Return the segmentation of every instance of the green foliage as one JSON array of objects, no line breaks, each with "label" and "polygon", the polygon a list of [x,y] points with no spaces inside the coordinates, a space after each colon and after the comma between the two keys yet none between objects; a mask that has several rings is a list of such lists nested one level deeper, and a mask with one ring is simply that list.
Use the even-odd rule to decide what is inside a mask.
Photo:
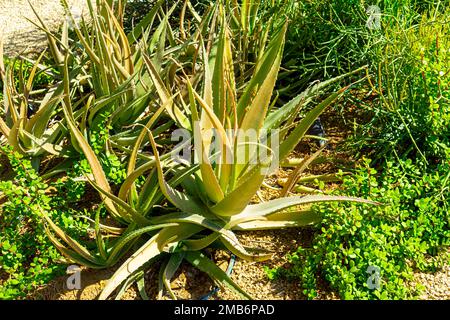
[{"label": "green foliage", "polygon": [[[108,180],[115,185],[119,185],[124,182],[127,176],[126,168],[125,163],[120,160],[119,156],[109,151],[108,144],[110,140],[110,130],[112,130],[112,126],[108,125],[107,121],[107,117],[111,115],[107,113],[104,116],[105,120],[99,125],[97,129],[90,131],[90,145],[95,153],[97,155]],[[85,172],[89,172],[89,170]]]},{"label": "green foliage", "polygon": [[[5,65],[11,65],[11,68],[16,72],[20,72],[24,80],[30,78],[30,73],[32,69],[34,64],[28,61],[23,59],[19,59],[15,60],[4,57],[4,61]],[[55,80],[56,70],[52,69],[48,70],[43,69],[37,73],[34,83],[36,89],[41,89],[46,87],[50,84],[54,83]],[[3,96],[3,83],[4,82],[0,81],[0,101]],[[16,77],[14,85],[19,87],[19,77]]]},{"label": "green foliage", "polygon": [[[297,83],[292,84],[293,88],[307,85],[311,80],[341,74],[358,67],[367,64],[375,68],[382,57],[379,51],[388,41],[389,34],[388,29],[392,24],[396,24],[404,28],[420,18],[420,14],[427,11],[430,7],[439,1],[428,1],[406,0],[395,1],[385,0],[368,2],[364,0],[321,0],[301,1],[287,0],[284,4],[284,11],[291,21],[287,40],[285,60],[284,65],[290,69],[290,74],[296,70],[299,76]],[[368,28],[366,24],[369,19],[368,8],[372,5],[377,5],[381,11],[381,28]],[[449,1],[441,1],[441,8]]]},{"label": "green foliage", "polygon": [[[415,298],[420,288],[409,283],[414,270],[435,271],[443,264],[450,261],[446,249],[450,244],[450,202],[448,198],[448,191],[450,187],[450,164],[442,163],[434,172],[427,172],[410,160],[386,163],[385,170],[378,172],[369,165],[370,161],[366,160],[353,176],[344,178],[341,194],[362,196],[386,204],[380,207],[364,206],[358,204],[338,203],[327,206],[317,206],[316,210],[322,214],[323,219],[318,228],[311,248],[300,248],[290,256],[291,268],[285,269],[267,270],[269,277],[286,276],[300,282],[308,298],[315,298],[317,294],[319,279],[324,279],[328,285],[344,299],[400,299]],[[380,289],[370,289],[367,284],[370,275],[367,271],[370,265],[380,268]]]},{"label": "green foliage", "polygon": [[[376,95],[375,100],[371,101],[368,107],[372,120],[359,126],[355,138],[348,143],[376,159],[388,158],[396,154],[412,158],[419,157],[427,164],[432,165],[449,155],[450,138],[450,59],[450,35],[449,30],[450,8],[442,5],[424,12],[420,20],[406,23],[400,21],[396,21],[385,27],[385,43],[377,50],[378,62],[372,84],[373,91]],[[356,105],[361,105],[359,101],[355,101]]]},{"label": "green foliage", "polygon": [[24,296],[64,272],[64,267],[60,263],[61,256],[46,235],[41,215],[41,209],[48,210],[49,214],[60,224],[64,226],[70,235],[80,237],[85,235],[89,226],[84,220],[74,215],[76,211],[70,208],[73,203],[81,200],[84,190],[82,183],[67,179],[58,179],[55,183],[47,184],[34,170],[30,162],[20,154],[8,148],[1,149],[7,155],[15,178],[0,181],[0,193],[2,204],[0,215],[0,299],[11,299]]}]

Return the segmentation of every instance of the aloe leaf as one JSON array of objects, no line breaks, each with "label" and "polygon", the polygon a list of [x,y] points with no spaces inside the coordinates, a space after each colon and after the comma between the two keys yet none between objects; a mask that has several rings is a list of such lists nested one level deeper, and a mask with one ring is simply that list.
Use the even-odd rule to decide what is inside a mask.
[{"label": "aloe leaf", "polygon": [[142,270],[138,270],[133,274],[128,277],[121,287],[115,298],[115,300],[120,300],[125,293],[138,279],[143,278],[144,273]]},{"label": "aloe leaf", "polygon": [[232,238],[228,237],[220,236],[220,239],[227,249],[237,256],[245,260],[250,261],[259,262],[269,260],[273,257],[273,253],[259,253],[253,254],[247,251],[247,249],[242,245],[234,234]]},{"label": "aloe leaf", "polygon": [[[120,189],[119,193],[119,197],[123,200],[125,200],[130,188],[134,183],[137,178],[146,172],[156,167],[156,160],[154,159],[136,168],[133,172],[129,173],[126,179],[123,183]],[[173,149],[173,151],[167,153],[159,157],[160,161],[168,159],[173,156],[177,154],[185,145],[183,144]],[[198,170],[198,166],[193,166],[192,171]],[[190,143],[190,141],[187,141],[186,144]]]},{"label": "aloe leaf", "polygon": [[[107,180],[106,176],[100,163],[94,152],[90,146],[87,142],[75,123],[73,116],[69,94],[68,64],[68,54],[66,58],[64,70],[65,94],[63,106],[63,109],[68,126],[70,131],[74,138],[78,143],[83,152],[87,159],[91,167],[94,179],[101,189],[111,193],[111,189]],[[117,210],[113,202],[107,197],[103,197],[104,202],[109,211],[114,215],[119,216],[121,215]]]},{"label": "aloe leaf", "polygon": [[195,267],[209,275],[214,281],[223,287],[227,287],[237,293],[241,296],[246,299],[252,299],[252,297],[242,289],[233,281],[230,278],[227,274],[214,263],[204,255],[200,252],[194,251],[190,251],[185,253],[185,259],[191,263]]},{"label": "aloe leaf", "polygon": [[229,98],[227,94],[226,85],[226,81],[230,82],[230,86],[234,87],[234,76],[232,56],[231,47],[230,32],[224,15],[222,15],[222,26],[217,44],[217,51],[215,52],[214,62],[214,67],[212,70],[212,76],[213,106],[214,114],[218,117],[221,123],[223,123],[228,110],[227,106]]},{"label": "aloe leaf", "polygon": [[287,195],[292,189],[298,180],[299,177],[303,172],[322,152],[325,148],[326,144],[324,146],[317,151],[311,156],[303,161],[301,165],[297,167],[294,171],[289,177],[280,194],[280,197],[283,197]]},{"label": "aloe leaf", "polygon": [[219,238],[220,234],[221,233],[215,232],[214,232],[209,235],[199,239],[192,239],[184,240],[182,243],[181,248],[182,250],[191,251],[198,251],[203,249],[209,246],[210,245]]},{"label": "aloe leaf", "polygon": [[56,89],[50,89],[48,93],[44,97],[41,103],[37,112],[31,117],[26,125],[26,130],[33,133],[37,137],[41,137],[48,125],[50,119],[53,113],[57,106],[62,100],[63,86],[59,85]]},{"label": "aloe leaf", "polygon": [[195,9],[191,2],[191,1],[188,0],[187,3],[189,10],[190,8],[191,13],[195,19],[196,19],[198,23],[201,23],[202,21],[202,19],[198,13]]},{"label": "aloe leaf", "polygon": [[[224,223],[219,221],[212,221],[201,215],[181,213],[173,213],[158,217],[151,218],[153,223],[188,223],[197,225],[211,230],[218,233],[223,243],[235,254],[243,258],[254,261],[261,261],[269,259],[273,254],[254,255],[248,252],[240,243],[233,232],[224,227]],[[193,243],[199,245],[205,244],[197,242],[198,243]],[[205,241],[210,241],[212,237]]]},{"label": "aloe leaf", "polygon": [[152,205],[158,193],[163,194],[159,191],[158,178],[156,169],[151,170],[139,192],[137,199],[133,202],[132,206],[136,208],[140,211],[145,215],[145,213]]},{"label": "aloe leaf", "polygon": [[[260,69],[256,71],[257,73],[251,81],[238,104],[238,111],[239,119],[242,119],[240,127],[244,132],[249,129],[255,129],[258,133],[263,124],[265,119],[272,95],[281,62],[284,43],[284,36],[287,29],[287,25],[286,23],[270,43],[266,54],[263,56]],[[257,90],[254,97],[251,101],[246,97],[246,92],[250,92],[250,90]],[[242,110],[244,101],[245,102],[250,103],[244,114]],[[251,82],[260,77],[261,79],[257,85]]]},{"label": "aloe leaf", "polygon": [[109,256],[107,260],[107,265],[113,265],[120,257],[120,253],[123,247],[124,247],[129,243],[133,241],[137,238],[147,233],[148,233],[165,228],[179,226],[175,223],[165,223],[163,224],[153,225],[141,228],[128,232],[120,237],[109,252]]},{"label": "aloe leaf", "polygon": [[[127,168],[127,175],[130,175],[135,169],[139,149],[143,141],[148,130],[153,126],[160,116],[164,109],[162,105],[152,116],[142,130],[139,135],[135,143],[135,145],[130,156]],[[125,200],[127,194],[131,191],[131,193],[133,196],[136,192],[134,184],[134,179],[131,184],[126,186],[125,188],[121,188],[121,193],[119,193],[119,198]],[[134,201],[133,197],[131,200]]]},{"label": "aloe leaf", "polygon": [[282,122],[289,118],[292,113],[297,109],[300,104],[306,105],[312,98],[331,85],[351,75],[359,72],[367,68],[367,66],[364,66],[346,74],[321,82],[319,82],[309,87],[305,91],[301,93],[286,104],[268,115],[265,120],[263,128],[267,130],[278,128]]},{"label": "aloe leaf", "polygon": [[[121,55],[119,57],[122,63],[123,64],[119,64],[119,70],[123,70],[120,67],[124,64],[124,69],[126,70],[126,74],[124,74],[124,77],[127,78],[134,73],[133,65],[131,59],[132,55],[130,45],[126,35],[122,27],[116,18],[114,13],[108,4],[105,7],[109,14],[108,16],[115,26],[115,30],[119,36],[120,42],[117,43],[121,46],[120,51]],[[114,54],[111,58],[115,59]]]},{"label": "aloe leaf", "polygon": [[145,289],[145,276],[144,272],[141,272],[137,277],[136,283],[141,297],[144,300],[150,300]]},{"label": "aloe leaf", "polygon": [[342,176],[352,174],[349,172],[341,172],[343,173],[332,174],[312,175],[305,176],[298,179],[296,183],[304,183],[313,182],[317,179],[318,181],[331,182],[342,181]]},{"label": "aloe leaf", "polygon": [[229,224],[232,227],[236,221],[240,221],[242,219],[262,217],[268,215],[287,209],[294,206],[300,206],[314,203],[329,202],[345,202],[343,201],[362,203],[374,205],[380,205],[380,203],[373,201],[359,198],[343,196],[310,195],[306,196],[297,196],[287,197],[271,200],[263,203],[247,206],[242,213],[231,218]]},{"label": "aloe leaf", "polygon": [[281,160],[288,156],[294,149],[305,134],[322,112],[342,95],[349,87],[347,86],[334,93],[329,96],[314,108],[299,122],[295,128],[289,135],[285,140],[280,143],[279,152],[279,159]]},{"label": "aloe leaf", "polygon": [[0,118],[0,130],[3,135],[7,138],[9,137],[10,133],[10,129],[6,123],[4,122],[2,118]]},{"label": "aloe leaf", "polygon": [[147,28],[151,28],[153,24],[155,18],[161,6],[165,1],[166,0],[160,0],[154,4],[152,8],[141,20],[133,29],[127,36],[129,43],[132,44],[140,37]]},{"label": "aloe leaf", "polygon": [[[149,51],[153,53],[155,45],[158,45],[154,58],[155,64],[159,72],[162,65],[165,48],[166,39],[168,38],[170,43],[171,37],[170,35],[172,31],[170,27],[169,19],[177,5],[178,5],[179,1],[175,1],[175,2],[164,17],[160,24],[154,33],[149,46]],[[169,33],[168,34],[167,29],[169,29]]]},{"label": "aloe leaf", "polygon": [[125,262],[115,273],[109,280],[99,297],[100,301],[109,297],[116,288],[134,272],[137,270],[148,261],[162,253],[167,244],[179,241],[196,233],[202,228],[194,225],[182,225],[184,226],[170,227],[164,229],[159,232],[149,240],[129,258]]},{"label": "aloe leaf", "polygon": [[207,213],[207,209],[198,203],[194,199],[183,193],[171,187],[165,180],[159,155],[152,133],[148,131],[149,137],[155,157],[155,161],[158,172],[158,178],[159,184],[163,193],[168,200],[175,206],[182,211],[188,213],[196,214],[201,213]]},{"label": "aloe leaf", "polygon": [[105,265],[101,264],[97,264],[90,261],[86,259],[82,256],[76,252],[67,248],[59,241],[58,240],[47,227],[45,227],[45,231],[49,239],[61,254],[65,257],[71,261],[80,265],[86,266],[93,269],[100,269],[105,268]]},{"label": "aloe leaf", "polygon": [[311,210],[305,210],[303,211],[289,211],[280,213],[276,213],[256,220],[250,219],[245,220],[233,226],[233,230],[242,231],[267,230],[270,229],[281,229],[291,227],[302,227],[316,224],[322,220],[321,214]]},{"label": "aloe leaf", "polygon": [[242,177],[238,182],[238,186],[233,189],[230,193],[226,195],[224,199],[210,208],[211,211],[220,216],[232,216],[241,213],[245,209],[252,198],[260,188],[265,177],[265,170],[267,165],[263,163],[257,164],[254,168]]},{"label": "aloe leaf", "polygon": [[176,296],[171,288],[170,281],[173,277],[175,273],[178,269],[184,259],[185,253],[183,252],[172,253],[171,255],[166,266],[165,267],[162,276],[162,280],[164,285],[166,289],[169,293],[172,298],[172,299],[177,300]]},{"label": "aloe leaf", "polygon": [[[277,64],[279,62],[275,62],[280,58],[280,51],[284,45],[284,37],[287,27],[287,23],[283,27],[278,30],[273,39],[269,44],[268,48],[266,52],[262,58],[262,61],[259,66],[255,71],[255,73],[248,84],[247,83],[246,88],[239,100],[237,107],[237,111],[238,119],[242,120],[246,112],[246,108],[251,105],[252,97],[257,89],[261,87],[268,77],[268,73],[272,70],[272,66]],[[263,110],[260,111],[263,113]]]},{"label": "aloe leaf", "polygon": [[[150,210],[153,205],[160,203],[164,196],[159,187],[159,183],[157,174],[156,173],[156,182],[154,185],[153,183],[155,180],[152,179],[152,184],[147,186],[147,189],[151,190],[144,190],[145,186],[140,190],[138,202],[140,198],[142,201],[137,203],[142,212],[145,213]],[[178,170],[174,170],[174,177],[169,180],[168,184],[174,188],[181,184],[185,182],[188,177],[198,170],[198,165],[193,165],[195,166],[188,167]],[[145,198],[144,192],[151,192],[151,196]]]},{"label": "aloe leaf", "polygon": [[52,221],[44,211],[40,208],[40,212],[42,216],[51,228],[65,243],[71,247],[74,251],[85,259],[95,264],[100,265],[102,264],[101,260],[93,256],[86,248],[81,245],[75,240],[68,235]]},{"label": "aloe leaf", "polygon": [[95,238],[98,250],[101,257],[105,262],[107,260],[107,256],[105,243],[101,232],[100,223],[100,208],[96,210],[95,219],[95,225],[94,223],[95,229],[94,228],[95,234]]},{"label": "aloe leaf", "polygon": [[67,157],[71,154],[70,153],[67,149],[59,145],[55,145],[53,144],[38,138],[26,131],[19,128],[19,132],[25,135],[26,136],[35,144],[35,148],[28,151],[27,153],[32,154],[36,154],[37,156],[40,152],[41,154],[40,149],[42,149],[51,154],[62,157]]},{"label": "aloe leaf", "polygon": [[[195,142],[195,151],[199,159],[200,163],[200,171],[201,169],[203,183],[205,184],[205,190],[211,200],[217,202],[223,199],[224,195],[207,155],[209,150],[207,149],[210,144],[210,136],[209,141],[205,141],[204,134],[209,131],[203,132],[202,127],[200,127],[199,118],[195,102],[195,98],[193,92],[192,86],[188,83],[189,95],[190,98],[191,112],[193,123],[194,136],[196,140],[200,140]],[[212,126],[208,126],[205,130],[210,130]]]},{"label": "aloe leaf", "polygon": [[104,195],[107,199],[109,199],[120,207],[126,211],[126,212],[131,218],[127,217],[119,210],[121,217],[128,221],[133,221],[137,223],[142,226],[145,226],[151,223],[143,216],[132,207],[124,201],[118,197],[117,197],[111,193],[104,190],[93,181],[86,176],[86,177],[91,185],[100,193]]},{"label": "aloe leaf", "polygon": [[[219,136],[215,139],[219,139],[220,147],[220,153],[221,159],[219,183],[222,192],[226,192],[227,185],[230,178],[232,167],[230,163],[233,154],[231,145],[232,145],[230,141],[226,131],[219,118],[214,112],[214,111],[198,93],[194,90],[193,90],[189,80],[187,80],[188,84],[189,92],[193,94],[202,109],[202,116],[200,120],[201,124],[205,124],[205,130],[210,127],[210,129],[214,128]],[[200,131],[201,135],[210,133],[206,132],[201,132]],[[210,145],[207,142],[206,145]],[[208,152],[207,148],[205,152]],[[219,197],[221,199],[221,193]]]},{"label": "aloe leaf", "polygon": [[213,216],[209,218],[199,214],[181,213],[172,213],[161,216],[153,217],[149,218],[153,224],[178,223],[188,223],[198,225],[216,232],[220,233],[226,237],[233,237],[232,232],[223,228],[225,223],[217,220],[212,221]]},{"label": "aloe leaf", "polygon": [[206,115],[212,123],[214,129],[216,129],[220,136],[220,140],[222,144],[222,150],[227,150],[225,151],[231,152],[230,143],[229,139],[225,130],[220,120],[211,108],[200,96],[193,88],[189,80],[187,82],[190,89],[195,98]]},{"label": "aloe leaf", "polygon": [[190,129],[190,124],[188,119],[174,103],[172,98],[159,75],[158,76],[157,70],[150,58],[145,54],[143,53],[144,60],[151,78],[160,98],[162,103],[165,107],[167,112],[171,117],[175,121],[180,124],[181,127],[188,129]]},{"label": "aloe leaf", "polygon": [[[29,22],[33,24],[46,33],[49,46],[48,46],[53,56],[58,63],[58,64],[62,64],[64,60],[64,56],[58,48],[57,44],[56,43],[56,38],[49,30],[35,9],[33,5],[29,2],[28,2],[34,14],[38,20],[41,25],[40,26],[30,19],[26,18]],[[67,5],[66,0],[62,1]]]}]

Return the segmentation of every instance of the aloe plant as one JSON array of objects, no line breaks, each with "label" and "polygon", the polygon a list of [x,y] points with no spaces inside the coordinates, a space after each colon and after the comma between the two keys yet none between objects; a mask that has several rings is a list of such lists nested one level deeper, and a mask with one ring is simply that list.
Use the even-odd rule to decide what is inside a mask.
[{"label": "aloe plant", "polygon": [[[50,55],[45,52],[36,60],[28,78],[24,80],[19,71],[17,75],[10,66],[3,63],[3,51],[0,52],[0,67],[3,86],[3,101],[4,111],[0,121],[0,129],[5,141],[17,150],[36,159],[35,163],[49,154],[59,157],[76,157],[76,151],[82,152],[75,140],[71,143],[67,143],[69,132],[66,124],[62,118],[62,100],[77,102],[72,104],[74,118],[83,132],[88,138],[93,131],[111,127],[110,140],[106,148],[108,153],[113,153],[113,145],[121,151],[129,151],[126,147],[133,144],[140,130],[125,127],[136,122],[148,122],[154,90],[148,87],[152,85],[148,75],[142,67],[142,50],[149,54],[155,54],[156,65],[164,52],[167,35],[167,17],[163,19],[152,38],[148,42],[149,32],[163,1],[157,2],[152,11],[148,13],[143,22],[128,36],[124,34],[120,21],[120,9],[118,17],[106,1],[102,0],[95,7],[88,1],[90,12],[90,23],[76,23],[70,15],[74,39],[69,38],[69,22],[64,23],[60,37],[51,33],[40,17],[37,26],[47,33]],[[50,73],[55,79],[55,85],[38,91],[33,90],[35,75],[40,72]],[[37,112],[29,115],[28,108],[32,100],[37,106]],[[50,63],[48,67],[41,63],[45,56]],[[130,43],[139,42],[134,53]],[[13,83],[16,78],[21,79],[18,88]],[[163,72],[161,66],[158,71]]]},{"label": "aloe plant", "polygon": [[[271,110],[271,101],[282,57],[287,24],[280,25],[261,50],[249,77],[236,76],[234,69],[236,54],[231,42],[230,13],[220,3],[209,10],[198,22],[198,27],[192,36],[180,35],[190,47],[194,46],[194,58],[187,63],[178,62],[175,56],[141,51],[146,74],[157,95],[159,105],[135,128],[140,128],[128,150],[127,178],[115,196],[106,178],[97,156],[77,123],[70,98],[68,61],[70,57],[66,54],[64,66],[65,98],[61,106],[73,141],[85,155],[92,169],[88,179],[100,194],[109,212],[124,228],[112,228],[101,224],[97,216],[95,250],[90,250],[70,237],[50,220],[43,210],[42,215],[47,222],[49,237],[64,255],[70,259],[93,268],[105,268],[113,265],[135,245],[141,245],[117,270],[105,287],[99,298],[106,299],[121,285],[118,296],[133,282],[137,282],[139,288],[143,288],[143,268],[157,259],[164,259],[160,276],[160,296],[165,288],[172,297],[176,298],[170,287],[170,280],[183,259],[209,274],[218,284],[229,287],[246,298],[252,298],[240,288],[218,267],[200,251],[214,244],[222,245],[240,258],[255,261],[263,261],[271,258],[273,253],[245,247],[239,241],[234,231],[260,230],[304,226],[319,222],[321,217],[310,207],[317,202],[350,201],[376,204],[374,202],[356,198],[328,196],[299,196],[285,197],[252,205],[252,200],[270,170],[278,167],[294,149],[318,116],[344,93],[348,87],[333,93],[311,109],[304,118],[298,119],[298,111],[307,107],[323,88],[343,78],[337,78],[313,86],[280,108]],[[163,115],[169,116],[177,126],[186,130],[194,137],[193,163],[176,163],[174,156],[178,149],[160,154],[155,137],[157,121]],[[161,76],[161,66],[165,63],[171,67],[173,83]],[[137,160],[147,146],[153,150],[153,154]],[[210,156],[213,145],[219,145],[220,153]],[[141,175],[147,177],[143,186],[135,183]],[[214,144],[210,134],[212,130],[218,134]],[[246,136],[247,131],[257,132],[255,136]],[[204,30],[208,30],[212,33],[204,38]],[[266,139],[263,133],[268,133],[270,137]]]},{"label": "aloe plant", "polygon": [[[147,130],[154,153],[159,185],[163,194],[174,207],[174,212],[150,218],[153,223],[177,223],[177,226],[166,228],[157,233],[120,267],[108,282],[100,298],[107,298],[123,281],[136,272],[149,260],[165,252],[170,252],[174,254],[167,265],[173,269],[180,264],[171,260],[185,258],[190,262],[208,272],[214,280],[232,287],[238,293],[248,296],[212,264],[206,262],[198,251],[216,242],[220,242],[233,253],[246,260],[261,261],[272,258],[270,252],[259,252],[254,248],[247,248],[241,244],[233,231],[238,230],[257,230],[304,226],[318,222],[320,218],[310,207],[312,203],[331,201],[352,201],[369,203],[373,202],[355,198],[324,196],[289,197],[258,204],[250,204],[251,200],[261,186],[267,172],[262,169],[270,165],[272,156],[255,163],[227,163],[212,164],[207,155],[211,146],[210,138],[202,139],[195,151],[199,162],[197,171],[184,178],[181,191],[166,181],[164,166],[160,158],[151,130]],[[250,152],[247,144],[239,145],[239,134],[229,138],[226,129],[255,130],[259,132],[265,127],[270,130],[282,128],[279,150],[280,159],[284,158],[292,151],[321,112],[341,95],[346,88],[332,94],[299,121],[288,115],[299,108],[310,93],[305,93],[268,116],[268,110],[282,55],[286,25],[282,26],[272,38],[257,64],[254,74],[238,98],[238,94],[233,87],[235,83],[229,32],[225,16],[222,11],[221,21],[222,27],[216,44],[217,50],[214,57],[209,56],[206,49],[199,47],[203,55],[204,81],[202,95],[197,92],[186,77],[189,100],[189,107],[183,107],[191,121],[192,131],[198,130],[201,137],[208,137],[207,130],[215,129],[221,138],[222,150]],[[162,281],[171,296],[175,297],[169,285],[168,275],[173,275],[174,269],[161,273]],[[162,101],[166,100],[168,89],[162,87],[159,91]],[[154,69],[150,59],[146,59],[148,69]],[[281,124],[291,127],[289,132]],[[180,104],[185,105],[181,97]],[[261,143],[258,138],[254,143]],[[249,160],[254,158],[250,153]]]},{"label": "aloe plant", "polygon": [[[21,67],[17,70],[13,69],[14,62],[5,66],[3,58],[3,53],[0,47],[0,66],[1,80],[3,84],[3,98],[1,102],[3,108],[0,118],[0,140],[2,144],[7,143],[16,151],[28,156],[32,159],[35,166],[38,166],[40,161],[44,156],[49,154],[60,157],[66,157],[70,156],[70,150],[65,147],[63,143],[67,133],[66,129],[61,122],[55,119],[55,115],[62,100],[63,86],[58,84],[37,90],[33,89],[36,75],[40,72],[52,72],[49,68],[41,64],[42,59],[45,53],[41,54],[37,60],[33,62],[33,66],[27,79],[23,79],[23,68]],[[36,106],[37,110],[35,113],[30,112],[30,105]],[[18,86],[16,86],[14,80],[18,78],[20,79]],[[79,117],[79,112],[74,116]]]}]

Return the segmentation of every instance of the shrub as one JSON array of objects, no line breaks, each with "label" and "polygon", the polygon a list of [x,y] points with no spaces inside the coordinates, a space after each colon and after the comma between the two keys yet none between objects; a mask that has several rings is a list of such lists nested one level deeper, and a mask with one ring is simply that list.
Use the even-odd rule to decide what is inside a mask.
[{"label": "shrub", "polygon": [[373,117],[371,121],[360,126],[355,138],[348,143],[377,159],[388,158],[397,154],[401,157],[406,156],[411,158],[420,157],[425,164],[434,165],[441,159],[448,158],[450,142],[450,105],[449,101],[450,89],[450,66],[449,55],[450,49],[449,8],[436,7],[427,12],[423,13],[421,19],[414,23],[403,24],[396,21],[386,27],[385,35],[386,41],[381,47],[378,53],[379,60],[372,88],[377,97],[370,104],[368,108]]},{"label": "shrub", "polygon": [[80,237],[86,234],[89,224],[73,213],[77,212],[69,207],[81,200],[84,190],[83,183],[77,182],[70,179],[58,180],[50,184],[45,183],[39,175],[32,167],[31,162],[9,148],[1,148],[8,157],[14,177],[0,181],[0,193],[2,205],[0,211],[0,299],[11,299],[24,296],[33,290],[46,283],[64,271],[60,255],[47,236],[39,208],[49,208],[50,215],[74,237]]},{"label": "shrub", "polygon": [[[435,271],[445,263],[450,262],[446,249],[450,244],[450,202],[446,194],[450,185],[450,163],[442,163],[434,172],[424,172],[422,168],[410,160],[398,162],[387,162],[384,171],[378,172],[369,166],[370,162],[367,158],[353,176],[344,178],[342,189],[338,194],[357,195],[385,203],[382,207],[364,206],[357,204],[338,203],[327,206],[317,206],[316,210],[322,214],[323,219],[318,228],[311,248],[300,248],[290,256],[291,267],[286,269],[267,270],[270,277],[285,276],[300,282],[309,299],[317,296],[319,278],[323,280],[344,299],[404,299],[417,297],[420,287],[410,283],[414,270]],[[368,286],[370,266],[379,267],[380,277],[380,289],[374,289]]]}]

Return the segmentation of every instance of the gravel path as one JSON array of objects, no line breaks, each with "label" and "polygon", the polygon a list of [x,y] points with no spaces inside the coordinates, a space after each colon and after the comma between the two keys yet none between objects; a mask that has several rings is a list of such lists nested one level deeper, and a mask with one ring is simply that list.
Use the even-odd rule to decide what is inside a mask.
[{"label": "gravel path", "polygon": [[[4,53],[8,56],[14,56],[18,54],[28,55],[37,53],[46,48],[46,34],[39,29],[31,22],[28,19],[38,24],[38,20],[27,0],[0,0],[0,37],[4,43]],[[56,31],[65,19],[64,10],[59,0],[29,0],[39,16],[46,24],[50,31]],[[68,0],[69,7],[73,8],[73,13],[77,14],[78,12],[86,14],[87,5],[85,0]]]},{"label": "gravel path", "polygon": [[420,296],[420,299],[427,300],[450,300],[450,265],[446,265],[442,270],[435,273],[436,274],[424,273],[416,273],[415,278],[416,282],[424,286],[424,290]]}]

